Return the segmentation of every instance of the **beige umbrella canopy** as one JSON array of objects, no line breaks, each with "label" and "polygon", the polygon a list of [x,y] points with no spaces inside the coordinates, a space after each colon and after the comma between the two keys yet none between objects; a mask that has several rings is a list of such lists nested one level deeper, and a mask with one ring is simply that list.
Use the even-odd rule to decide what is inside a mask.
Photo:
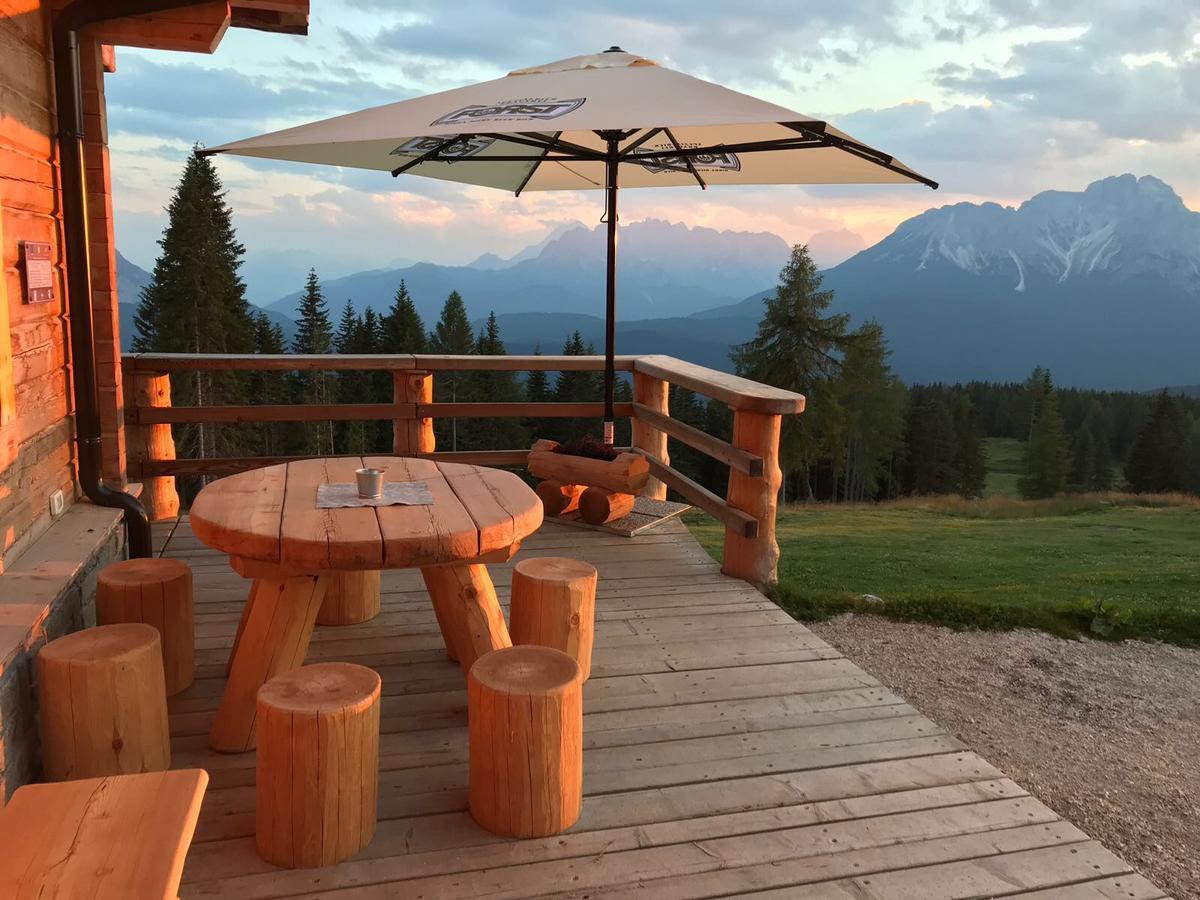
[{"label": "beige umbrella canopy", "polygon": [[507,77],[356,112],[227,144],[203,151],[388,171],[515,191],[605,189],[608,193],[608,298],[605,439],[611,441],[615,299],[616,203],[618,187],[653,187],[722,184],[920,183],[936,188],[937,184],[886,154],[857,141],[823,121],[672,70],[618,48],[512,72]]}]

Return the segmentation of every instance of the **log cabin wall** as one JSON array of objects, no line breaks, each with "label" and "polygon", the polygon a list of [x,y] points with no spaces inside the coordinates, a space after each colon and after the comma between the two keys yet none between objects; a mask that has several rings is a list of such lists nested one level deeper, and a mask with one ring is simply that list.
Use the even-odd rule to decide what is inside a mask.
[{"label": "log cabin wall", "polygon": [[[61,489],[69,506],[75,498],[71,410],[60,189],[55,127],[50,6],[42,0],[0,0],[0,253],[2,257],[0,332],[0,572],[50,524],[50,495]],[[26,241],[50,243],[54,297],[46,303],[24,303],[25,279],[20,265],[22,243]]]}]

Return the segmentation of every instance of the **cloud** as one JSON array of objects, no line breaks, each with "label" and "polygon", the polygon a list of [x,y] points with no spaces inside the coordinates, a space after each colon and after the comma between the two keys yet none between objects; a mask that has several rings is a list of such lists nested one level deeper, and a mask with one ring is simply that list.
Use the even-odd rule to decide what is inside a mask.
[{"label": "cloud", "polygon": [[[232,31],[216,56],[199,58],[123,49],[108,88],[119,242],[141,259],[152,257],[163,210],[192,142],[216,143],[501,75],[511,69],[619,44],[684,71],[815,114],[943,183],[937,195],[917,186],[771,187],[741,189],[628,191],[621,202],[627,222],[647,216],[723,228],[775,231],[793,242],[817,232],[849,228],[873,240],[931,204],[987,198],[1014,204],[1045,188],[1078,189],[1096,178],[1127,171],[1164,177],[1195,205],[1200,199],[1200,176],[1192,163],[1200,149],[1200,4],[1187,0],[924,0],[916,5],[895,0],[745,0],[736,4],[695,0],[612,0],[550,9],[521,0],[466,0],[450,5],[430,0],[322,0],[308,39]],[[393,180],[383,173],[261,160],[218,159],[243,241],[253,249],[317,247],[358,259],[424,258],[448,262],[468,260],[486,249],[509,255],[564,221],[595,224],[600,213],[595,193],[533,194],[523,197],[413,177]]]},{"label": "cloud", "polygon": [[118,73],[105,82],[112,131],[174,138],[211,144],[247,136],[251,132],[268,129],[272,123],[298,124],[308,119],[328,116],[411,97],[412,90],[364,79],[345,67],[325,68],[295,60],[284,60],[287,71],[274,77],[261,74],[248,74],[232,68],[186,63],[162,63],[132,54],[122,58]]},{"label": "cloud", "polygon": [[1092,123],[1102,135],[1131,140],[1178,141],[1200,130],[1200,59],[1129,65],[1117,54],[1121,47],[1101,56],[1087,40],[1074,41],[1045,41],[1018,46],[1003,71],[976,67],[967,72],[953,71],[938,75],[937,82],[944,87],[1007,104],[1044,122],[1065,121]]}]

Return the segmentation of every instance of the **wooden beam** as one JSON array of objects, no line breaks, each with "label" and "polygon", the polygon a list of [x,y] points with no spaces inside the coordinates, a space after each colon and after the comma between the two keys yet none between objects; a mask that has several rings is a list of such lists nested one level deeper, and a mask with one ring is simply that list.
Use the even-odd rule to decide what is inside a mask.
[{"label": "wooden beam", "polygon": [[139,407],[137,411],[137,423],[143,425],[162,424],[230,423],[388,420],[413,416],[415,409],[413,404],[384,403],[380,404],[350,404],[304,405],[293,404],[263,405]]},{"label": "wooden beam", "polygon": [[[225,475],[278,464],[313,458],[312,456],[296,455],[288,456],[186,458],[182,459],[147,459],[138,463],[131,462],[131,473],[141,477],[156,477],[172,475]],[[524,466],[529,450],[513,450],[449,451],[417,454],[421,457],[444,462],[492,466]],[[339,454],[329,458],[358,458],[360,454]]]},{"label": "wooden beam", "polygon": [[312,370],[336,371],[347,370],[376,370],[387,371],[414,368],[414,357],[410,355],[376,354],[354,355],[330,354],[190,354],[147,353],[123,355],[123,364],[132,371],[160,372],[199,370],[289,371]]},{"label": "wooden beam", "polygon": [[[491,356],[469,355],[418,355],[414,357],[416,367],[427,370],[514,371],[603,371],[605,357],[596,355],[585,356],[559,355]],[[633,371],[635,356],[616,356],[615,367],[617,371]]]},{"label": "wooden beam", "polygon": [[232,0],[232,27],[238,27],[271,32],[304,35],[308,34],[309,12],[309,0]]},{"label": "wooden beam", "polygon": [[658,459],[635,448],[633,452],[640,452],[649,461],[651,474],[663,482],[670,488],[723,523],[728,530],[744,538],[753,538],[757,536],[759,524],[757,519],[729,505],[726,501],[699,484]]},{"label": "wooden beam", "polygon": [[104,44],[190,52],[213,53],[231,22],[231,6],[227,0],[217,0],[165,11],[102,21],[89,26],[83,32]]},{"label": "wooden beam", "polygon": [[479,451],[439,451],[420,455],[421,457],[444,462],[491,466],[525,466],[529,450],[481,450]]},{"label": "wooden beam", "polygon": [[806,403],[803,395],[683,361],[669,356],[651,355],[635,357],[634,369],[721,401],[736,409],[744,409],[756,412],[778,414],[795,414],[803,412]]},{"label": "wooden beam", "polygon": [[112,45],[106,44],[101,46],[101,59],[104,72],[109,73],[116,73],[116,62],[115,49]]},{"label": "wooden beam", "polygon": [[[576,418],[601,417],[604,411],[604,403],[518,403],[482,402],[461,403],[436,402],[419,404],[417,411],[419,417],[445,418],[496,417]],[[632,403],[618,403],[613,406],[616,417],[629,417],[632,413]]]},{"label": "wooden beam", "polygon": [[646,422],[663,432],[716,459],[752,477],[762,476],[764,466],[762,458],[735,447],[730,444],[680,421],[661,414],[640,403],[634,402],[633,407],[634,418]]}]

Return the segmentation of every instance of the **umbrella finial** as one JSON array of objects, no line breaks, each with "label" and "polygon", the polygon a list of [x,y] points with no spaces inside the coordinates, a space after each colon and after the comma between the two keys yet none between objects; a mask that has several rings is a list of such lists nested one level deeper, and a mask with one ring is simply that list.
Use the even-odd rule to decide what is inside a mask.
[{"label": "umbrella finial", "polygon": [[623,49],[616,45],[614,45],[602,52],[607,53],[626,53]]}]

